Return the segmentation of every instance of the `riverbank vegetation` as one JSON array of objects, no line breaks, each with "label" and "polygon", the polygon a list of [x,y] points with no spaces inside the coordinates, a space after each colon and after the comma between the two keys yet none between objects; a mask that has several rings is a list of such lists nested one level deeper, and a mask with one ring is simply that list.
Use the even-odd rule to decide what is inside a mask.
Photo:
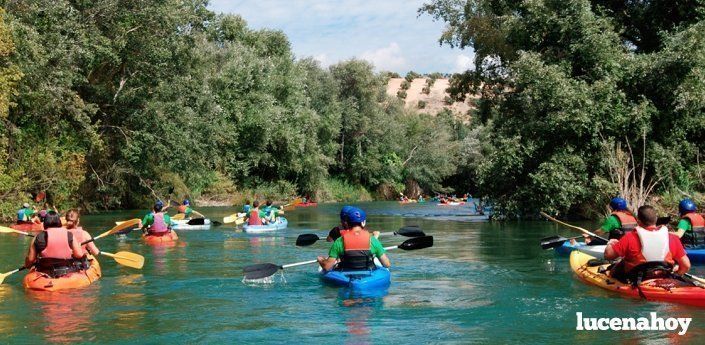
[{"label": "riverbank vegetation", "polygon": [[207,1],[112,1],[89,2],[32,0],[28,1],[0,1],[4,11],[0,25],[0,177],[0,216],[9,218],[20,204],[46,192],[48,202],[60,207],[81,206],[86,210],[141,207],[158,197],[165,198],[172,187],[175,195],[234,201],[253,195],[281,193],[315,196],[319,191],[322,200],[389,197],[403,190],[411,180],[427,192],[445,188],[444,180],[455,175],[460,143],[454,123],[405,109],[400,101],[384,94],[385,74],[376,73],[369,63],[357,60],[344,61],[325,69],[312,59],[295,59],[284,32],[269,30],[251,30],[239,16],[218,15],[206,9]]},{"label": "riverbank vegetation", "polygon": [[541,209],[556,213],[594,216],[595,210],[604,210],[610,197],[625,192],[637,200],[659,203],[673,211],[678,199],[689,196],[702,203],[701,193],[705,191],[702,154],[705,144],[705,11],[701,1],[649,1],[619,2],[595,0],[507,1],[482,0],[464,1],[433,0],[428,2],[419,11],[447,23],[447,29],[440,37],[441,42],[454,47],[475,49],[477,69],[453,77],[451,84],[454,97],[459,98],[476,91],[482,94],[470,136],[465,139],[461,169],[481,194],[494,200],[499,209],[510,215],[529,216]]}]

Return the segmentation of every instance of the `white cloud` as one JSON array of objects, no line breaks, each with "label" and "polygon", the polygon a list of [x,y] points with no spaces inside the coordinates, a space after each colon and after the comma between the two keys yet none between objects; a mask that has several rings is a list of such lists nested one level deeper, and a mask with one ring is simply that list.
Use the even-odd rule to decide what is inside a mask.
[{"label": "white cloud", "polygon": [[398,43],[392,41],[389,46],[365,52],[361,54],[360,58],[373,63],[377,70],[399,71],[405,69],[407,65],[406,60],[402,54],[401,48]]},{"label": "white cloud", "polygon": [[474,54],[473,56],[469,56],[464,54],[460,54],[456,56],[455,63],[455,72],[459,72],[457,73],[463,72],[467,70],[471,70],[475,69],[474,60]]}]

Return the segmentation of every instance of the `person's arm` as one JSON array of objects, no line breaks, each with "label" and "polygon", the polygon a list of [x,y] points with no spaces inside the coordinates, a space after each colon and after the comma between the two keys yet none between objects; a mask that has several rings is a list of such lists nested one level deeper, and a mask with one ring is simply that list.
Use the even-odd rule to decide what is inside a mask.
[{"label": "person's arm", "polygon": [[685,232],[691,229],[691,225],[689,220],[685,219],[681,219],[678,224],[677,226],[677,230],[674,234],[680,238],[685,234]]},{"label": "person's arm", "polygon": [[609,260],[613,260],[623,256],[623,250],[622,245],[619,240],[613,239],[608,242],[608,243],[605,249],[604,256],[605,259]]},{"label": "person's arm", "polygon": [[383,254],[378,258],[380,262],[384,267],[389,268],[391,267],[391,263],[388,257],[385,252],[385,254]]},{"label": "person's arm", "polygon": [[[72,236],[71,241],[72,256],[77,259],[79,259],[83,257],[83,252],[80,244],[75,237]],[[71,236],[71,234],[68,235]]]},{"label": "person's arm", "polygon": [[332,269],[335,265],[339,257],[343,254],[344,250],[343,245],[342,238],[337,238],[339,239],[335,240],[329,251],[327,259],[321,256],[317,256],[317,260],[322,269],[328,271]]},{"label": "person's arm", "polygon": [[148,227],[152,224],[153,220],[151,213],[147,213],[149,214],[145,215],[142,221],[142,225],[141,228],[143,228],[143,229]]},{"label": "person's arm", "polygon": [[594,233],[598,235],[602,235],[606,234],[615,229],[619,229],[621,225],[617,217],[613,215],[609,215],[605,220],[601,226],[601,227],[593,231]]},{"label": "person's arm", "polygon": [[678,264],[678,269],[675,273],[682,276],[683,275],[689,271],[691,267],[691,263],[687,255],[684,255],[679,258],[675,260]]},{"label": "person's arm", "polygon": [[323,258],[322,256],[318,256],[317,260],[322,269],[326,271],[330,271],[335,265],[337,261],[337,260],[338,259],[329,257],[327,258]]},{"label": "person's arm", "polygon": [[[86,248],[92,255],[96,256],[100,254],[100,250],[96,246],[94,241],[92,241],[86,244]],[[92,238],[88,232],[84,231],[84,235],[88,240],[92,239]]]},{"label": "person's arm", "polygon": [[385,267],[389,268],[391,266],[391,262],[386,254],[386,251],[379,240],[375,237],[372,237],[370,241],[372,254],[379,259],[380,263]]},{"label": "person's arm", "polygon": [[25,263],[24,267],[31,267],[36,261],[37,257],[36,253],[35,242],[36,238],[33,238],[31,242],[27,255],[25,259]]}]

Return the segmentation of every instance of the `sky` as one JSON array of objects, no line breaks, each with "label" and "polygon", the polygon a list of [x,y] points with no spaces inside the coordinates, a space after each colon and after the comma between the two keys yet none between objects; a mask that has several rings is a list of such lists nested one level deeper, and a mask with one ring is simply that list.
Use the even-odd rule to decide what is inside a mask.
[{"label": "sky", "polygon": [[282,30],[288,37],[297,58],[312,57],[326,66],[355,57],[372,62],[378,71],[392,71],[404,75],[411,70],[422,73],[440,72],[445,73],[461,72],[473,68],[474,55],[472,50],[451,49],[448,45],[440,46],[438,40],[443,31],[444,23],[436,22],[427,14],[419,16],[417,11],[423,4],[424,0],[211,0],[209,8],[216,12],[238,14],[246,20],[250,28],[257,29],[265,28]]}]

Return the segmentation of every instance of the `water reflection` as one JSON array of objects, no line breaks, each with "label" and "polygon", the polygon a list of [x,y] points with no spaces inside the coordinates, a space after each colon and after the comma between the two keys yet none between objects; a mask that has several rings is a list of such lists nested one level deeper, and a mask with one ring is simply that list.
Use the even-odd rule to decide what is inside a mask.
[{"label": "water reflection", "polygon": [[68,290],[56,292],[45,292],[28,290],[27,295],[31,302],[35,303],[40,312],[41,319],[35,321],[34,328],[41,329],[47,343],[55,343],[83,342],[92,340],[89,332],[95,325],[94,319],[96,305],[99,295],[99,288],[95,286],[87,289]]}]

